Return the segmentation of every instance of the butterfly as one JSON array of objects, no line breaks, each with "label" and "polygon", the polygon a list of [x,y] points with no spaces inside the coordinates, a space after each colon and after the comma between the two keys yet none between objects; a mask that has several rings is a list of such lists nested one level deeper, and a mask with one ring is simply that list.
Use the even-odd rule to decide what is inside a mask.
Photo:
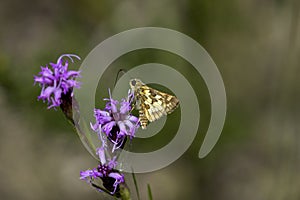
[{"label": "butterfly", "polygon": [[178,106],[179,105],[179,101],[176,97],[171,95],[154,89],[148,86],[138,79],[131,79],[129,83],[130,87],[134,94],[134,97],[135,107],[139,112],[139,119],[142,129],[146,129],[148,122],[152,122],[160,118],[165,115],[172,113]]}]

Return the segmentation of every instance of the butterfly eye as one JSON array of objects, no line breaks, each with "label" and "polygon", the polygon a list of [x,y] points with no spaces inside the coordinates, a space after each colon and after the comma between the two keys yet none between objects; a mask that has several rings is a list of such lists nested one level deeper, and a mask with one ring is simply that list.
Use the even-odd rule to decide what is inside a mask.
[{"label": "butterfly eye", "polygon": [[136,85],[136,81],[134,80],[131,81],[132,86],[135,86]]}]

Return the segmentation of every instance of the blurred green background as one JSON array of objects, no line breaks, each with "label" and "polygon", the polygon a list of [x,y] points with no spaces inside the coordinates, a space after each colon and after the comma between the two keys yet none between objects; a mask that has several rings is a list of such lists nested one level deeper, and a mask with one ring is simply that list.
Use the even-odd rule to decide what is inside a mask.
[{"label": "blurred green background", "polygon": [[[154,199],[194,199],[265,200],[300,199],[300,168],[299,105],[300,95],[298,74],[300,73],[300,2],[296,0],[226,0],[150,1],[82,0],[44,1],[32,0],[28,1],[2,0],[0,4],[0,175],[0,199],[74,199],[105,199],[106,197],[93,190],[84,182],[79,180],[79,171],[95,166],[96,162],[85,149],[71,126],[60,111],[47,110],[46,105],[36,99],[41,89],[33,85],[33,75],[39,72],[40,66],[54,61],[63,53],[76,53],[83,58],[99,43],[110,36],[125,30],[138,27],[151,26],[170,28],[188,35],[200,43],[208,52],[214,60],[222,75],[227,92],[228,106],[226,123],[220,139],[211,153],[203,159],[198,159],[198,152],[208,125],[210,116],[210,101],[204,82],[198,87],[201,112],[200,131],[193,144],[183,156],[171,165],[158,171],[137,176],[142,195],[142,199],[146,199],[146,184],[151,183]],[[158,55],[150,50],[127,55],[116,62],[129,66],[150,62],[159,62],[172,66],[182,62],[176,56],[163,52]],[[144,148],[148,150],[153,143],[147,143]],[[172,136],[166,134],[166,143]],[[133,182],[128,175],[129,186]],[[111,85],[115,80],[110,80]]]}]

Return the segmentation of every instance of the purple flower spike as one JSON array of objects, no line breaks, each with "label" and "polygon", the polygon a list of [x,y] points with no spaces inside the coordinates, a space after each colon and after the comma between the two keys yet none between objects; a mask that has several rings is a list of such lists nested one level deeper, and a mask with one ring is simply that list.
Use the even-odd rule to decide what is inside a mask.
[{"label": "purple flower spike", "polygon": [[101,133],[105,133],[109,140],[114,144],[113,151],[123,146],[127,135],[132,139],[135,135],[135,133],[138,127],[139,127],[138,118],[130,114],[131,110],[132,93],[128,93],[127,99],[122,99],[120,102],[111,98],[110,92],[109,90],[110,99],[104,99],[108,101],[104,109],[105,110],[95,109],[94,114],[96,120],[96,124],[91,124],[91,128],[99,134],[97,135],[101,135]]},{"label": "purple flower spike", "polygon": [[39,84],[42,88],[41,94],[38,96],[38,100],[42,99],[44,101],[48,101],[48,109],[58,107],[62,102],[61,97],[69,92],[73,95],[72,90],[74,87],[79,88],[81,84],[73,79],[80,77],[80,71],[76,71],[68,70],[68,61],[63,62],[63,58],[66,57],[70,59],[73,64],[74,62],[73,58],[80,59],[77,55],[71,54],[63,54],[58,58],[57,63],[50,63],[51,69],[46,65],[45,67],[41,66],[41,71],[39,72],[39,76],[34,76],[34,81]]},{"label": "purple flower spike", "polygon": [[[102,179],[103,185],[111,194],[114,194],[120,190],[119,186],[120,184],[125,182],[124,177],[124,175],[120,173],[116,170],[114,168],[117,164],[117,163],[114,157],[112,160],[110,160],[107,164],[103,163],[100,163],[96,169],[90,170],[81,171],[80,174],[80,179],[83,180],[87,181],[87,183],[89,183],[97,189],[99,189],[99,186],[95,185],[93,182],[98,179]],[[99,154],[101,154],[101,148],[98,149]]]}]

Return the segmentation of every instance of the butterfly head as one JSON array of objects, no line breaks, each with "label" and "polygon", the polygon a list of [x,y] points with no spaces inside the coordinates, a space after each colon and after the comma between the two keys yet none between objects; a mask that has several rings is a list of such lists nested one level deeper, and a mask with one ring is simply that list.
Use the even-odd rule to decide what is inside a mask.
[{"label": "butterfly head", "polygon": [[140,80],[138,79],[131,79],[129,83],[132,90],[133,89],[138,88],[143,85],[145,84]]}]

